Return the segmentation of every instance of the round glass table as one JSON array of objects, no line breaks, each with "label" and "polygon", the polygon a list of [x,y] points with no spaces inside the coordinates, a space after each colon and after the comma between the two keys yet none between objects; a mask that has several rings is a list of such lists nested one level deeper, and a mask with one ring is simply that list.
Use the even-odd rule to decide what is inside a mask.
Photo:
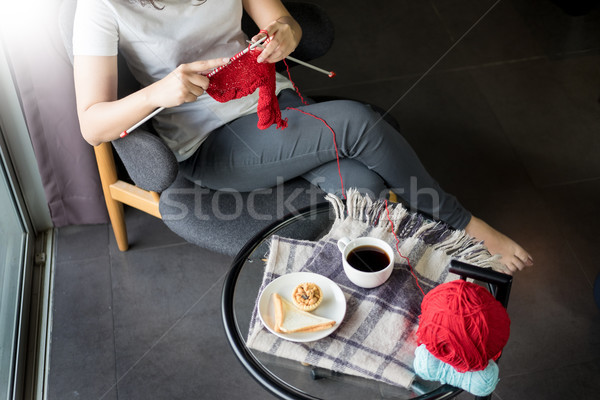
[{"label": "round glass table", "polygon": [[252,350],[246,346],[246,339],[253,310],[261,284],[270,241],[273,235],[289,238],[305,240],[315,240],[327,233],[336,218],[328,203],[321,203],[309,207],[275,222],[251,239],[236,256],[224,284],[222,295],[222,316],[227,338],[236,356],[248,372],[269,392],[283,399],[342,399],[346,400],[359,399],[450,399],[463,391],[447,385],[416,379],[410,390],[376,381],[338,373]]}]

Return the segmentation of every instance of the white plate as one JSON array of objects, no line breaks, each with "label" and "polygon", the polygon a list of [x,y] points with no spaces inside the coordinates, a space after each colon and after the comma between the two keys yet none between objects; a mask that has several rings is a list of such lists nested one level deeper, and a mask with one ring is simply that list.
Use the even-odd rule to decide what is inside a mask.
[{"label": "white plate", "polygon": [[[262,322],[269,331],[278,336],[289,341],[300,342],[309,342],[324,338],[329,335],[337,329],[345,316],[346,308],[346,300],[344,294],[337,284],[328,278],[318,274],[307,272],[298,272],[284,275],[276,279],[267,285],[259,297],[258,306],[258,313]],[[274,309],[271,297],[273,293],[277,293],[285,300],[292,302],[292,293],[295,287],[304,282],[312,282],[318,285],[321,289],[323,293],[323,300],[317,309],[310,313],[336,321],[334,326],[325,330],[314,332],[299,332],[287,334],[274,331],[272,327],[274,326]]]}]

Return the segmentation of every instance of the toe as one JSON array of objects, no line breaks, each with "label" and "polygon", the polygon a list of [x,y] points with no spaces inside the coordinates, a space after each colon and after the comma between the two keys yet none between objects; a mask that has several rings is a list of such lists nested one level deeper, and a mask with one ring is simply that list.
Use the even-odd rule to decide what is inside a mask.
[{"label": "toe", "polygon": [[520,248],[515,252],[515,256],[519,261],[519,262],[523,264],[523,267],[530,266],[534,265],[533,264],[533,259],[530,254],[525,251],[524,249]]},{"label": "toe", "polygon": [[517,270],[513,265],[507,264],[506,265],[506,272],[507,274],[512,276]]},{"label": "toe", "polygon": [[525,268],[525,264],[519,257],[515,256],[514,258],[513,256],[513,264],[516,269],[516,270],[521,271]]}]

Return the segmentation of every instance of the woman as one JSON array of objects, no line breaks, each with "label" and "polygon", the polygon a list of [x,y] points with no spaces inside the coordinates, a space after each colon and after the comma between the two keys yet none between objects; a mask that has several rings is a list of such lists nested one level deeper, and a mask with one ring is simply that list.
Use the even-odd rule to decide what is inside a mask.
[{"label": "woman", "polygon": [[[533,263],[529,254],[513,241],[471,214],[452,196],[445,192],[427,172],[414,152],[402,136],[367,106],[353,101],[335,101],[304,105],[284,76],[277,75],[276,89],[283,118],[287,118],[288,126],[284,131],[271,127],[265,130],[257,130],[257,93],[221,104],[205,93],[209,84],[208,72],[227,63],[228,58],[246,47],[246,38],[240,26],[243,9],[271,39],[256,61],[270,63],[282,60],[296,48],[302,36],[301,28],[279,0],[79,0],[74,24],[74,71],[78,110],[82,134],[91,145],[118,139],[121,133],[159,107],[166,108],[153,119],[154,128],[175,153],[182,171],[188,179],[215,190],[226,188],[244,191],[273,186],[280,180],[302,176],[329,192],[339,194],[342,187],[340,176],[341,171],[345,188],[356,187],[362,192],[379,197],[392,190],[414,208],[484,241],[492,253],[501,254],[503,263],[513,272]],[[132,72],[143,88],[125,98],[117,99],[117,54],[120,50]],[[330,125],[336,135],[337,151],[328,125],[310,115],[319,116]],[[257,41],[262,32],[251,39]],[[340,157],[340,172],[336,159]]]}]

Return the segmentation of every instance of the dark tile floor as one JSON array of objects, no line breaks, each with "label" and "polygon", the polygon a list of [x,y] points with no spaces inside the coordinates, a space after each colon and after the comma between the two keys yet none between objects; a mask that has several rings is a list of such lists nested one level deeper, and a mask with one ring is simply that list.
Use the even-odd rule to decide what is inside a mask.
[{"label": "dark tile floor", "polygon": [[[475,213],[517,240],[534,255],[536,266],[516,276],[509,308],[512,324],[511,336],[501,363],[501,378],[494,399],[596,399],[600,390],[600,314],[592,295],[592,285],[600,269],[597,259],[600,218],[600,9],[583,16],[569,16],[548,0],[463,0],[397,1],[320,0],[336,25],[336,40],[331,52],[314,63],[337,72],[338,76],[331,80],[311,70],[293,69],[293,77],[304,94],[344,96],[368,101],[390,110],[432,174]],[[272,398],[238,365],[224,338],[219,309],[220,290],[231,259],[185,243],[154,218],[131,211],[127,212],[131,249],[123,254],[117,250],[109,225],[63,227],[58,230],[51,360],[48,389],[50,400],[85,399],[259,399]]]}]

